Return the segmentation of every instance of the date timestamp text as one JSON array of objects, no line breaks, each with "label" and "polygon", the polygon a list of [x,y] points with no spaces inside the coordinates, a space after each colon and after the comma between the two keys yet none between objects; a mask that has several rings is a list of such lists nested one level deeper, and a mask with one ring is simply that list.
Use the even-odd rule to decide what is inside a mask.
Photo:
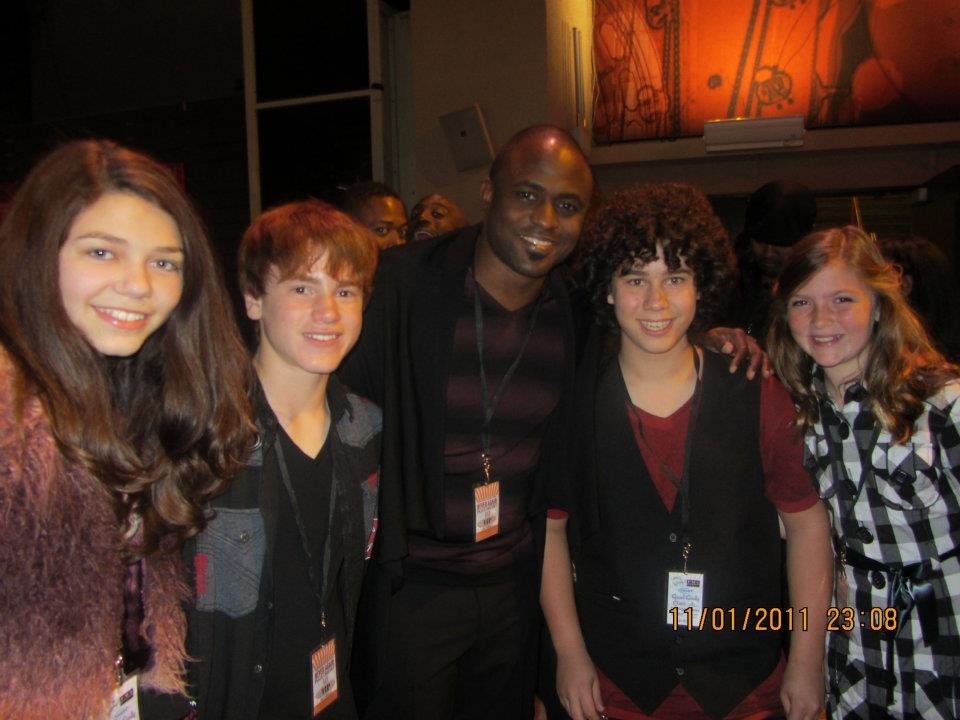
[{"label": "date timestamp text", "polygon": [[[793,631],[795,626],[802,631],[808,630],[809,618],[809,608],[750,607],[742,608],[723,607],[705,608],[701,610],[674,607],[669,609],[670,621],[675,631],[682,629],[720,631],[738,630],[764,632]],[[893,607],[873,607],[862,610],[850,607],[829,607],[826,612],[826,631],[831,632],[849,632],[858,627],[872,631],[896,632],[898,625],[898,609]]]}]

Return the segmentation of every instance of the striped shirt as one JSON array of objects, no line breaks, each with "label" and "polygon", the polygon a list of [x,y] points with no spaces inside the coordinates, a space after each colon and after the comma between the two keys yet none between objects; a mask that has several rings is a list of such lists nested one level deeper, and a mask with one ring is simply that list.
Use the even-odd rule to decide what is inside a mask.
[{"label": "striped shirt", "polygon": [[436,572],[446,574],[450,583],[497,582],[521,559],[533,560],[534,549],[528,516],[532,478],[538,464],[545,426],[558,403],[566,362],[563,338],[564,315],[560,300],[550,294],[547,286],[532,332],[508,385],[502,390],[490,427],[491,454],[494,479],[500,482],[500,533],[480,542],[474,542],[474,487],[483,480],[481,457],[481,431],[484,408],[481,389],[475,315],[474,294],[479,288],[483,319],[483,363],[487,379],[488,399],[492,399],[524,343],[536,302],[512,312],[504,308],[475,281],[472,273],[467,274],[453,338],[446,388],[444,471],[445,541],[414,535],[409,538],[410,556],[404,566],[408,576],[437,581]]}]

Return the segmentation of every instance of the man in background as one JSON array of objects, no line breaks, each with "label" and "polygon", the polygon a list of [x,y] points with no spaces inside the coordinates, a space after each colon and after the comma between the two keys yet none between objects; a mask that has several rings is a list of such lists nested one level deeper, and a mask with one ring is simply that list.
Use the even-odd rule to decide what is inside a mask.
[{"label": "man in background", "polygon": [[342,209],[355,218],[374,233],[378,246],[381,250],[404,243],[407,218],[405,206],[399,195],[387,185],[377,182],[366,182],[353,185],[345,190],[341,203]]}]

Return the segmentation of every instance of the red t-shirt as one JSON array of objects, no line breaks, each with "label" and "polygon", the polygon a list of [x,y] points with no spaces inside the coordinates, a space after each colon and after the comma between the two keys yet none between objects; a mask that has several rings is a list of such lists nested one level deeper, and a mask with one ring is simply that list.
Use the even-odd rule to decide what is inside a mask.
[{"label": "red t-shirt", "polygon": [[[802,463],[803,451],[802,439],[794,423],[796,414],[792,399],[777,378],[761,379],[760,408],[760,430],[759,435],[765,497],[781,512],[800,512],[816,504],[818,497],[811,478]],[[660,468],[665,464],[677,478],[682,477],[684,452],[691,409],[692,398],[670,416],[664,418],[649,414],[639,408],[628,414],[638,445],[651,478],[667,509],[672,512],[678,489]],[[640,431],[637,420],[638,416],[643,424],[643,436],[646,440],[646,448],[640,437]],[[655,453],[651,457],[648,447]]]},{"label": "red t-shirt", "polygon": [[[711,718],[686,691],[682,684],[677,684],[671,693],[651,715],[647,715],[638,709],[629,698],[625,695],[598,669],[598,678],[602,696],[605,704],[605,713],[612,720],[711,720]],[[781,716],[783,712],[779,697],[780,688],[785,667],[785,659],[781,656],[780,661],[771,674],[733,709],[725,716],[723,720],[761,720],[772,717]]]},{"label": "red t-shirt", "polygon": [[[760,451],[764,481],[764,495],[779,511],[791,513],[805,510],[816,504],[819,499],[810,476],[802,465],[803,445],[794,425],[795,409],[791,398],[777,379],[761,379],[760,408]],[[649,474],[666,508],[672,510],[677,494],[676,486],[662,469],[663,464],[678,478],[682,476],[684,452],[691,408],[689,401],[667,418],[659,417],[628,406],[628,416]],[[708,720],[709,716],[679,683],[652,715],[646,715],[606,677],[598,670],[601,692],[608,716],[620,720]],[[785,663],[782,657],[774,672],[727,715],[724,720],[757,720],[782,713],[779,694]],[[550,509],[548,516],[556,519],[566,517],[564,510]],[[643,424],[644,443],[641,439],[639,423]]]}]

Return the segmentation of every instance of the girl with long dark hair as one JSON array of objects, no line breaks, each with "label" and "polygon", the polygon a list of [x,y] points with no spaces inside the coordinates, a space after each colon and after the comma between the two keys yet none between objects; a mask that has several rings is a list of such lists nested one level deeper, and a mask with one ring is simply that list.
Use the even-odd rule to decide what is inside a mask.
[{"label": "girl with long dark hair", "polygon": [[31,171],[13,200],[0,230],[0,603],[0,716],[25,719],[106,717],[118,684],[138,681],[141,688],[171,693],[184,693],[184,588],[176,546],[203,526],[202,507],[242,465],[256,439],[246,396],[251,373],[202,224],[172,175],[156,161],[106,141],[74,141],[54,150]]}]

